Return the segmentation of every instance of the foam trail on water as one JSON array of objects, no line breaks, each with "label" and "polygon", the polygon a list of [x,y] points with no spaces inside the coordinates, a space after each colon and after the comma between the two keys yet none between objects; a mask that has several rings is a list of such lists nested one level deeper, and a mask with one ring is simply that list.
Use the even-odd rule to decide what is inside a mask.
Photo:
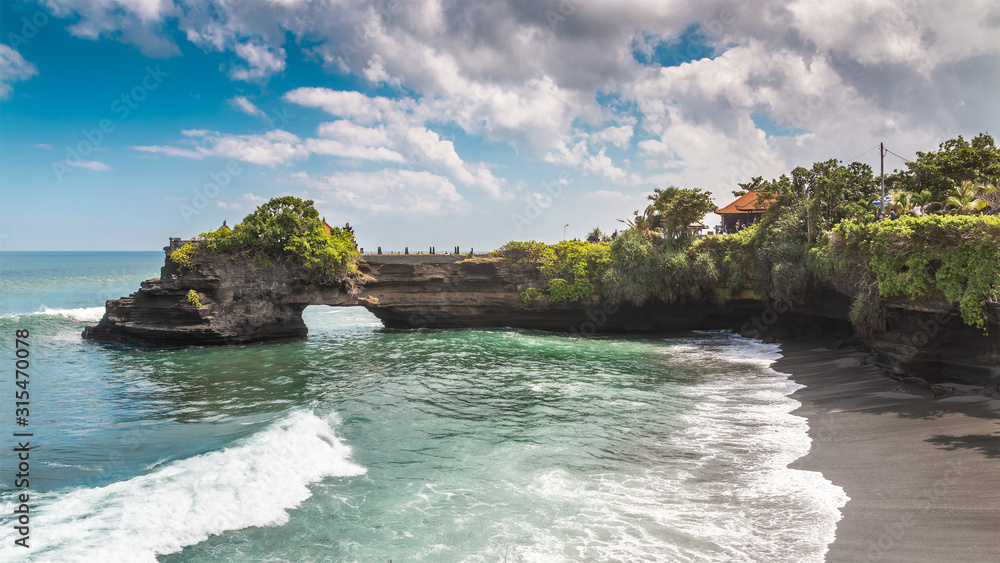
[{"label": "foam trail on water", "polygon": [[[312,495],[308,486],[327,477],[361,475],[367,470],[350,460],[351,449],[337,438],[329,418],[322,419],[308,412],[298,411],[232,447],[167,464],[148,474],[96,488],[79,489],[64,493],[32,495],[32,547],[30,553],[33,561],[103,561],[155,562],[158,554],[172,553],[226,531],[255,526],[274,526],[286,523],[289,512]],[[6,518],[0,529],[0,560],[23,560],[27,550],[14,545],[13,523]]]},{"label": "foam trail on water", "polygon": [[95,322],[100,321],[105,312],[105,306],[77,308],[68,309],[52,308],[42,306],[39,311],[30,313],[15,313],[2,315],[2,318],[9,318],[16,320],[24,316],[38,315],[55,316],[59,316],[76,320],[90,322]]}]

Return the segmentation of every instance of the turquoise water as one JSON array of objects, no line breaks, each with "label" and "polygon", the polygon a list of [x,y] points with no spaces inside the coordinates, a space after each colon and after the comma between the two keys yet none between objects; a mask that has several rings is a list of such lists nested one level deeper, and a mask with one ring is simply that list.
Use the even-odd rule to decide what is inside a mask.
[{"label": "turquoise water", "polygon": [[[797,386],[768,367],[778,356],[776,347],[716,331],[677,336],[584,338],[520,330],[387,331],[365,309],[312,307],[305,312],[310,336],[301,342],[153,351],[81,341],[80,331],[100,318],[104,300],[136,291],[140,280],[157,276],[163,253],[72,253],[61,255],[0,253],[1,345],[13,350],[12,331],[29,328],[32,351],[32,550],[15,547],[11,518],[0,518],[0,560],[77,561],[821,561],[847,497],[818,473],[789,470],[786,465],[809,450],[805,419],[788,414],[799,404],[787,397]],[[0,498],[11,515],[12,454],[0,453]],[[2,452],[11,452],[13,398],[0,401]],[[1,385],[14,389],[6,365]]]}]

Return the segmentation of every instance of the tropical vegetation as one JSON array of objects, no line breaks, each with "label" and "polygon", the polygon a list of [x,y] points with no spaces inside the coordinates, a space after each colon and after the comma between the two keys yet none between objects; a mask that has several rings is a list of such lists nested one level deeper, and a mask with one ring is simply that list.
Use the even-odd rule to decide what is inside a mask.
[{"label": "tropical vegetation", "polygon": [[752,289],[769,299],[793,301],[810,287],[823,282],[851,283],[855,295],[849,316],[857,329],[868,334],[885,329],[886,299],[941,300],[957,303],[966,324],[987,328],[987,305],[1000,302],[1000,192],[1000,155],[990,135],[982,133],[969,142],[959,137],[941,144],[937,152],[917,152],[917,159],[886,177],[887,199],[881,200],[881,184],[868,165],[855,162],[846,165],[835,159],[797,168],[775,179],[753,178],[739,185],[736,196],[754,189],[769,206],[759,223],[732,235],[689,236],[688,226],[716,208],[706,190],[671,187],[655,190],[646,209],[634,212],[622,232],[610,237],[595,228],[584,241],[567,241],[552,245],[535,242],[511,242],[497,251],[496,257],[513,266],[538,268],[542,283],[521,293],[526,303],[538,306],[600,298],[640,305],[655,300],[667,303],[702,300],[714,289]]},{"label": "tropical vegetation", "polygon": [[277,259],[286,258],[303,269],[307,281],[311,283],[336,283],[344,281],[357,271],[356,261],[359,255],[353,233],[343,228],[332,227],[327,231],[312,201],[289,196],[272,199],[258,207],[232,228],[225,225],[216,230],[203,233],[191,242],[174,251],[170,258],[182,270],[196,268],[196,253],[228,254],[235,260],[251,259],[269,266]]}]

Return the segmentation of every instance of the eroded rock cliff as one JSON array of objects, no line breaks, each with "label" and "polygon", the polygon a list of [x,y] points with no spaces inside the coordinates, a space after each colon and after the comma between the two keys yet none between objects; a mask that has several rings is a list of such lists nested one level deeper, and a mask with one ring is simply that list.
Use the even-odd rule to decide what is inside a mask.
[{"label": "eroded rock cliff", "polygon": [[[847,290],[834,284],[815,288],[787,304],[763,299],[751,291],[720,289],[698,304],[649,303],[641,307],[607,302],[597,298],[570,304],[524,304],[520,292],[544,284],[536,267],[512,268],[499,261],[450,255],[369,255],[358,265],[365,282],[357,287],[309,285],[297,265],[282,259],[267,267],[250,260],[234,261],[228,256],[203,253],[195,254],[195,268],[181,272],[168,258],[158,279],[147,280],[130,296],[108,302],[104,319],[84,331],[84,338],[157,347],[202,344],[224,344],[305,337],[307,330],[300,314],[307,305],[364,306],[390,328],[512,327],[589,334],[600,332],[662,332],[697,329],[730,329],[764,339],[829,335],[848,338],[852,331],[847,320],[851,300]],[[919,376],[932,382],[949,380],[984,385],[1000,382],[1000,311],[991,311],[989,332],[963,324],[953,303],[888,302],[887,331],[866,337],[853,336],[873,351],[881,365],[896,373]],[[187,298],[193,289],[202,305],[192,305]]]}]

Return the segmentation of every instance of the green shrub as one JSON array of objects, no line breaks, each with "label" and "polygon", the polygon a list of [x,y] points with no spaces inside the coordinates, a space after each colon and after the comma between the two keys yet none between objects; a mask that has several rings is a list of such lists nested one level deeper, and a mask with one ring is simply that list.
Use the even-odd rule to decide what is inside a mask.
[{"label": "green shrub", "polygon": [[527,265],[538,262],[550,257],[551,253],[549,246],[544,243],[531,240],[529,241],[510,241],[491,253],[492,256],[498,257],[509,264],[516,265]]},{"label": "green shrub", "polygon": [[544,297],[543,291],[535,287],[531,287],[521,292],[521,299],[525,306],[537,306],[541,304]]},{"label": "green shrub", "polygon": [[312,201],[288,196],[272,199],[259,207],[233,228],[224,227],[201,235],[209,252],[233,254],[236,259],[251,258],[266,266],[273,265],[273,260],[281,256],[289,257],[305,271],[307,281],[311,283],[335,283],[357,271],[356,260],[359,255],[353,233],[341,228],[335,227],[327,234]]},{"label": "green shrub", "polygon": [[555,303],[579,301],[594,294],[599,279],[609,262],[610,247],[605,242],[591,243],[583,241],[564,241],[550,247],[540,266],[540,271],[548,280],[548,295],[551,302]]},{"label": "green shrub", "polygon": [[856,221],[844,221],[836,227],[829,243],[830,253],[843,263],[866,263],[877,283],[878,293],[883,297],[904,297],[916,300],[934,299],[939,294],[949,301],[959,303],[964,323],[986,329],[987,319],[984,308],[987,302],[995,303],[1000,285],[1000,216],[948,216],[932,215],[921,217],[904,217],[899,219],[864,224]]},{"label": "green shrub", "polygon": [[849,313],[849,319],[856,330],[868,337],[886,330],[886,307],[879,294],[873,287],[868,290],[860,292],[854,298]]},{"label": "green shrub", "polygon": [[586,299],[597,292],[599,281],[609,261],[610,246],[603,242],[592,243],[583,241],[565,241],[552,245],[531,241],[521,242],[512,240],[491,254],[508,267],[537,268],[546,282],[544,288],[530,288],[521,294],[522,300],[526,305],[538,305],[546,302],[553,303],[571,302]]},{"label": "green shrub", "polygon": [[651,255],[653,244],[649,239],[634,229],[630,229],[617,237],[611,244],[610,261],[602,276],[601,283],[604,296],[616,302],[627,302],[637,305],[642,305],[651,298],[656,282]]},{"label": "green shrub", "polygon": [[197,307],[201,307],[202,303],[199,298],[198,294],[191,288],[186,295],[187,301],[191,306]]},{"label": "green shrub", "polygon": [[188,243],[173,251],[170,255],[170,260],[177,265],[179,270],[182,272],[186,270],[194,270],[196,267],[193,261],[193,257],[199,249],[194,243]]},{"label": "green shrub", "polygon": [[726,252],[723,237],[707,237],[692,244],[682,241],[663,240],[655,241],[642,236],[634,230],[629,230],[615,239],[611,246],[608,264],[601,279],[602,294],[617,302],[625,301],[639,306],[652,299],[670,303],[680,300],[694,300],[703,298],[711,288],[717,286],[723,274],[721,265]]}]

